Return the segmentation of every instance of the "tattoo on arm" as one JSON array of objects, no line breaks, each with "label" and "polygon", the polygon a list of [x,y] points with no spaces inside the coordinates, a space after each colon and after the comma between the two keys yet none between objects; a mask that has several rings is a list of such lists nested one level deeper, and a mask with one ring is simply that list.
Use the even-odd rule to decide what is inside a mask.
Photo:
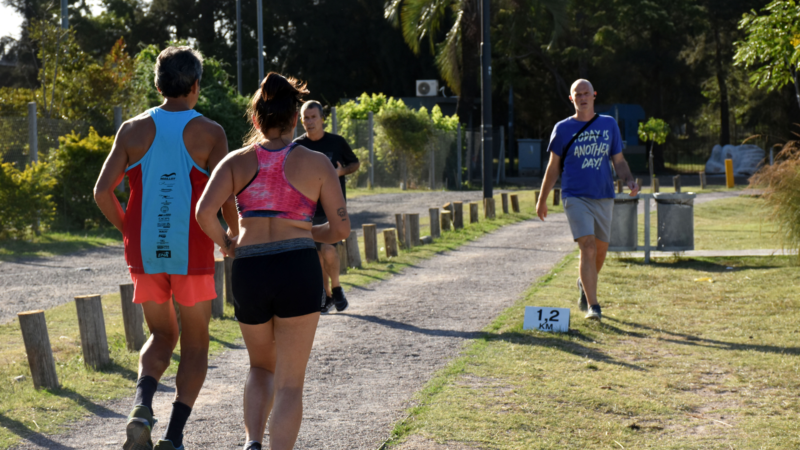
[{"label": "tattoo on arm", "polygon": [[342,219],[340,220],[345,221],[347,215],[346,208],[342,207],[337,210],[337,215]]},{"label": "tattoo on arm", "polygon": [[229,249],[232,243],[226,232],[224,235],[223,233],[223,240],[226,249]]}]

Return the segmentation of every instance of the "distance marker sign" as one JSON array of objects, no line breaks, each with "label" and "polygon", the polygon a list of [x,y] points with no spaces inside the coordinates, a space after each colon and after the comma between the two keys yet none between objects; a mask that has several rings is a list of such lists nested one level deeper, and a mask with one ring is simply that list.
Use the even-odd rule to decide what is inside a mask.
[{"label": "distance marker sign", "polygon": [[523,326],[523,330],[533,330],[559,332],[565,333],[569,331],[570,317],[570,308],[526,307]]}]

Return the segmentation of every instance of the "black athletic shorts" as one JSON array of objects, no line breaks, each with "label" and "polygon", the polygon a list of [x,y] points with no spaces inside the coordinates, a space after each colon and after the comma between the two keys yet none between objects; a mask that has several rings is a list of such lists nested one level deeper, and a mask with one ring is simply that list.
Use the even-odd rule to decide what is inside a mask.
[{"label": "black athletic shorts", "polygon": [[[314,216],[312,219],[312,225],[321,225],[327,223],[328,223],[328,221],[327,217],[323,215],[324,216]],[[317,251],[320,251],[323,244],[324,243],[317,242],[315,241],[314,243]],[[336,246],[341,245],[341,241],[338,242],[330,245]]]},{"label": "black athletic shorts", "polygon": [[325,293],[322,283],[322,273],[318,256],[312,239],[300,238],[268,243],[237,247],[232,269],[232,286],[236,319],[242,323],[252,325],[267,323],[274,316],[285,318],[295,317],[320,312],[325,299]]}]

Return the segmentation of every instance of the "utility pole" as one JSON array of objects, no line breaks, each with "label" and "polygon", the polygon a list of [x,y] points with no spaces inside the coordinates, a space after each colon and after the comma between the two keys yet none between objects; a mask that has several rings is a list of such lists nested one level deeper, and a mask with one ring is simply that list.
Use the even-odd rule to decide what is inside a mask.
[{"label": "utility pole", "polygon": [[490,0],[482,0],[481,54],[482,62],[482,75],[481,79],[482,89],[481,107],[482,109],[482,124],[481,128],[482,140],[483,168],[483,190],[484,198],[493,198],[492,172],[493,152],[491,86],[491,55],[490,32]]},{"label": "utility pole", "polygon": [[511,167],[512,175],[514,168],[513,160],[515,147],[514,144],[514,106],[513,87],[511,84],[509,87],[509,97],[508,102],[509,106],[508,117],[508,137],[507,152]]},{"label": "utility pole", "polygon": [[236,0],[236,16],[237,24],[236,28],[237,48],[237,86],[239,95],[243,95],[242,76],[242,45],[241,22],[241,0]]},{"label": "utility pole", "polygon": [[61,15],[62,23],[61,25],[62,29],[66,29],[69,27],[68,6],[68,0],[61,0]]},{"label": "utility pole", "polygon": [[263,11],[262,0],[257,0],[257,17],[258,39],[258,59],[259,87],[264,78],[264,69],[263,46]]}]

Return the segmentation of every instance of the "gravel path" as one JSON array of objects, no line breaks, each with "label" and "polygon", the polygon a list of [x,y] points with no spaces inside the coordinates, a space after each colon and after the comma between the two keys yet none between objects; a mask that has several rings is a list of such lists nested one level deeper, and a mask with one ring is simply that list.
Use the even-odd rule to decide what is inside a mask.
[{"label": "gravel path", "polygon": [[[306,381],[304,421],[296,449],[374,449],[387,439],[394,423],[402,417],[415,392],[462,349],[464,344],[503,310],[520,297],[528,287],[574,248],[564,214],[552,214],[545,223],[532,220],[504,227],[456,250],[438,255],[376,285],[350,291],[351,308],[347,312],[322,317],[309,364]],[[186,430],[186,447],[190,449],[238,449],[244,444],[241,396],[247,365],[246,351],[236,345],[214,360],[205,385]],[[33,436],[18,449],[77,449],[118,448],[124,440],[124,421],[132,400],[126,399],[94,408],[94,416],[71,427],[73,431],[57,436]],[[167,379],[155,405],[156,412],[163,420],[168,412],[175,380]]]}]

